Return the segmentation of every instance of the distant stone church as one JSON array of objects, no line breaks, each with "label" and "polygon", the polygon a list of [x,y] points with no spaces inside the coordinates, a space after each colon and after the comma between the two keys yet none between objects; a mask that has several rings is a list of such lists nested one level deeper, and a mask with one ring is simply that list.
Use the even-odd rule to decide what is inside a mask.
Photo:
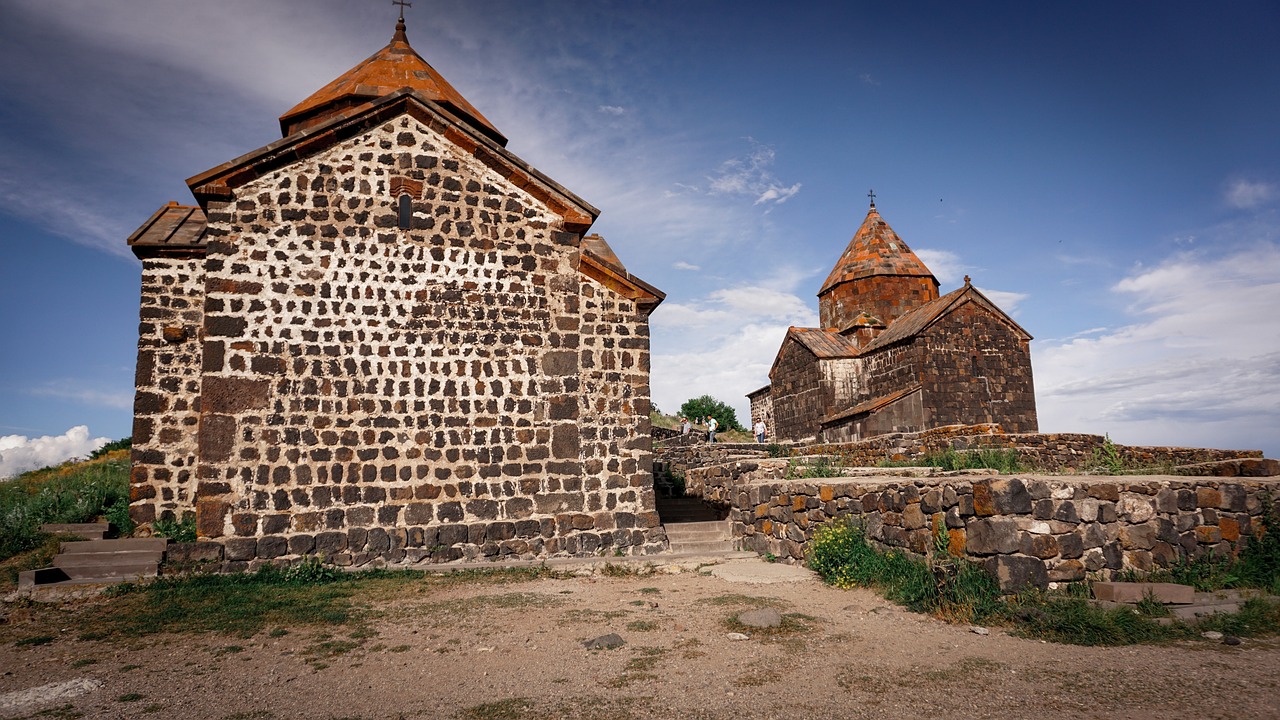
[{"label": "distant stone church", "polygon": [[135,412],[131,515],[141,526],[194,514],[200,538],[222,543],[229,563],[319,554],[345,565],[374,559],[447,561],[461,558],[651,552],[665,541],[654,507],[649,422],[649,315],[665,295],[628,272],[601,236],[587,234],[600,211],[508,151],[504,135],[410,47],[402,18],[388,45],[281,116],[283,138],[187,180],[197,205],[164,205],[127,240],[143,263]]},{"label": "distant stone church", "polygon": [[818,293],[821,328],[790,327],[770,371],[770,384],[749,394],[753,422],[763,419],[779,441],[848,442],[886,433],[918,431],[945,425],[995,423],[1008,433],[1029,433],[1038,431],[1029,347],[1031,336],[970,283],[940,298],[937,279],[878,213],[873,201],[868,214]]}]

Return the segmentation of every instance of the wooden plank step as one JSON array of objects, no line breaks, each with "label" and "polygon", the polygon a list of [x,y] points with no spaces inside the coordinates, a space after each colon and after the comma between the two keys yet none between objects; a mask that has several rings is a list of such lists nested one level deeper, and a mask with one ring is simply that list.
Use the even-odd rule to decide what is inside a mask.
[{"label": "wooden plank step", "polygon": [[140,563],[123,563],[107,566],[77,567],[63,567],[59,568],[73,580],[79,580],[83,581],[94,580],[108,581],[112,579],[129,579],[143,577],[157,577],[158,569],[156,563],[142,562]]}]

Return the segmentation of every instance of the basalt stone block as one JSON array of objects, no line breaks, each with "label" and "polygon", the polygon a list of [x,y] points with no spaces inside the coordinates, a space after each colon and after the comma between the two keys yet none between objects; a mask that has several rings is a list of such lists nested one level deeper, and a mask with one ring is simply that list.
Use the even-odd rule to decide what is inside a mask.
[{"label": "basalt stone block", "polygon": [[1087,492],[1089,497],[1095,498],[1103,501],[1116,502],[1119,500],[1119,490],[1118,486],[1112,483],[1097,483],[1089,486]]},{"label": "basalt stone block", "polygon": [[1042,559],[1052,558],[1058,555],[1060,551],[1058,541],[1051,535],[1025,534],[1021,540],[1021,549],[1022,554]]},{"label": "basalt stone block", "polygon": [[1082,561],[1075,559],[1068,559],[1057,563],[1048,571],[1047,576],[1048,581],[1053,582],[1072,582],[1084,580],[1086,576],[1086,570],[1085,565]]},{"label": "basalt stone block", "polygon": [[996,510],[1000,514],[1023,514],[1030,513],[1032,508],[1032,499],[1021,480],[1016,478],[994,480],[990,484],[990,491]]},{"label": "basalt stone block", "polygon": [[217,414],[235,414],[267,407],[270,394],[270,383],[266,380],[257,380],[240,377],[228,377],[212,375],[205,375],[202,381],[201,392],[201,408],[204,413]]},{"label": "basalt stone block", "polygon": [[996,578],[1002,592],[1011,594],[1030,588],[1046,588],[1049,581],[1048,574],[1043,561],[1037,558],[1021,555],[1000,555],[986,559],[984,563],[985,569]]},{"label": "basalt stone block", "polygon": [[1081,521],[1074,502],[1070,500],[1065,500],[1060,502],[1059,506],[1053,516],[1053,519],[1062,522],[1073,523],[1077,523]]},{"label": "basalt stone block", "polygon": [[497,519],[499,507],[498,502],[494,500],[484,499],[473,499],[468,502],[466,506],[467,512],[476,519],[487,520]]},{"label": "basalt stone block", "polygon": [[456,523],[461,521],[464,516],[463,508],[461,502],[446,502],[438,504],[436,516],[441,523]]},{"label": "basalt stone block", "polygon": [[1038,520],[1048,520],[1054,517],[1055,508],[1053,500],[1048,498],[1036,500],[1033,505],[1033,517]]},{"label": "basalt stone block", "polygon": [[552,431],[551,448],[553,457],[563,459],[577,459],[580,454],[580,428],[575,424],[567,423],[555,426]]},{"label": "basalt stone block", "polygon": [[1064,558],[1068,559],[1081,558],[1084,552],[1084,543],[1082,538],[1079,534],[1073,533],[1069,533],[1063,535],[1057,536],[1057,541],[1060,555]]},{"label": "basalt stone block", "polygon": [[226,461],[232,456],[236,439],[236,422],[234,418],[224,415],[205,415],[201,421],[197,437],[198,450],[200,457],[204,462],[217,463]]},{"label": "basalt stone block", "polygon": [[1012,518],[986,518],[971,521],[966,525],[967,537],[967,551],[971,554],[981,555],[1014,553],[1018,550],[1020,544],[1018,526]]},{"label": "basalt stone block", "polygon": [[259,538],[257,542],[257,556],[262,559],[271,559],[283,556],[289,552],[288,541],[286,538],[277,535]]},{"label": "basalt stone block", "polygon": [[348,546],[348,542],[346,533],[340,532],[324,532],[315,536],[315,545],[314,549],[317,554],[328,556],[337,553],[344,552]]},{"label": "basalt stone block", "polygon": [[223,556],[229,561],[246,561],[255,559],[257,555],[258,545],[258,540],[254,538],[233,538],[225,541],[224,544],[225,551]]},{"label": "basalt stone block", "polygon": [[466,543],[468,539],[468,531],[467,526],[459,524],[452,524],[439,526],[439,544],[446,547],[451,547],[462,543]]},{"label": "basalt stone block", "polygon": [[376,553],[383,553],[389,550],[391,546],[390,536],[384,528],[376,527],[368,530],[367,545],[368,551]]},{"label": "basalt stone block", "polygon": [[997,511],[990,481],[975,481],[973,484],[973,513],[978,516],[985,517],[995,515]]},{"label": "basalt stone block", "polygon": [[189,563],[220,562],[223,558],[224,549],[221,543],[207,542],[188,542],[184,543],[170,542],[165,549],[165,561],[171,563]]},{"label": "basalt stone block", "polygon": [[1124,555],[1124,550],[1119,541],[1115,542],[1110,542],[1102,546],[1101,550],[1103,555],[1105,567],[1109,569],[1119,569],[1123,567]]},{"label": "basalt stone block", "polygon": [[302,556],[312,554],[315,549],[315,540],[313,536],[305,534],[290,536],[288,542],[288,546],[289,554]]}]

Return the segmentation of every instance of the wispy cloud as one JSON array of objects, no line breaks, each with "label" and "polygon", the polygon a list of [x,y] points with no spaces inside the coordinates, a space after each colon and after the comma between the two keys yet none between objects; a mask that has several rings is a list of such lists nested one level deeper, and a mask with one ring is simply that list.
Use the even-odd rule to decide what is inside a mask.
[{"label": "wispy cloud", "polygon": [[1127,303],[1133,323],[1113,329],[1094,329],[1073,339],[1039,343],[1033,354],[1042,431],[1110,432],[1121,442],[1232,447],[1249,446],[1277,452],[1274,429],[1280,426],[1280,340],[1274,308],[1280,307],[1280,243],[1264,242],[1217,257],[1202,253],[1179,253],[1152,267],[1138,268],[1112,288],[1117,298]]},{"label": "wispy cloud", "polygon": [[701,269],[700,266],[683,261],[677,261],[672,264],[673,268],[677,270],[690,271],[697,271]]},{"label": "wispy cloud", "polygon": [[91,438],[88,427],[83,424],[71,428],[62,435],[54,436],[42,436],[33,438],[22,435],[12,435],[0,436],[0,478],[9,477],[46,466],[56,465],[71,459],[84,457],[109,442],[109,437]]},{"label": "wispy cloud", "polygon": [[622,115],[626,113],[626,108],[621,106],[607,105],[599,105],[597,110],[603,113],[613,115]]},{"label": "wispy cloud", "polygon": [[881,85],[880,81],[873,77],[872,73],[862,73],[857,77],[865,84],[875,86]]},{"label": "wispy cloud", "polygon": [[1241,209],[1253,209],[1261,206],[1280,196],[1276,185],[1271,183],[1241,179],[1237,179],[1229,183],[1224,193],[1224,200],[1230,206]]},{"label": "wispy cloud", "polygon": [[134,395],[131,391],[105,391],[80,387],[68,382],[46,384],[29,390],[33,395],[70,400],[84,404],[120,409],[131,409],[133,405]]},{"label": "wispy cloud", "polygon": [[780,181],[771,170],[776,154],[773,148],[747,137],[751,150],[744,156],[730,159],[723,162],[715,175],[709,178],[709,193],[723,195],[742,195],[754,198],[753,206],[765,203],[782,204],[798,193],[802,183],[787,184]]},{"label": "wispy cloud", "polygon": [[921,249],[917,248],[914,251],[917,256],[929,269],[942,285],[958,284],[971,266],[962,261],[958,255],[950,251],[943,250]]}]

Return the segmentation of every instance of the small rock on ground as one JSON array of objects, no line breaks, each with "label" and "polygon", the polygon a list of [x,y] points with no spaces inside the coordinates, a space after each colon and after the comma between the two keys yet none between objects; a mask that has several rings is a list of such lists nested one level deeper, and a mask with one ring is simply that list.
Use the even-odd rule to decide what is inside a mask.
[{"label": "small rock on ground", "polygon": [[726,637],[732,641],[740,641],[749,640],[749,636],[745,635],[745,634],[733,632],[734,633],[728,633]]},{"label": "small rock on ground", "polygon": [[778,610],[771,608],[763,608],[744,612],[738,615],[738,621],[744,626],[756,628],[772,628],[779,627],[782,621],[782,617]]},{"label": "small rock on ground", "polygon": [[626,644],[624,639],[616,633],[610,633],[583,642],[584,647],[589,650],[602,649],[613,649]]}]

